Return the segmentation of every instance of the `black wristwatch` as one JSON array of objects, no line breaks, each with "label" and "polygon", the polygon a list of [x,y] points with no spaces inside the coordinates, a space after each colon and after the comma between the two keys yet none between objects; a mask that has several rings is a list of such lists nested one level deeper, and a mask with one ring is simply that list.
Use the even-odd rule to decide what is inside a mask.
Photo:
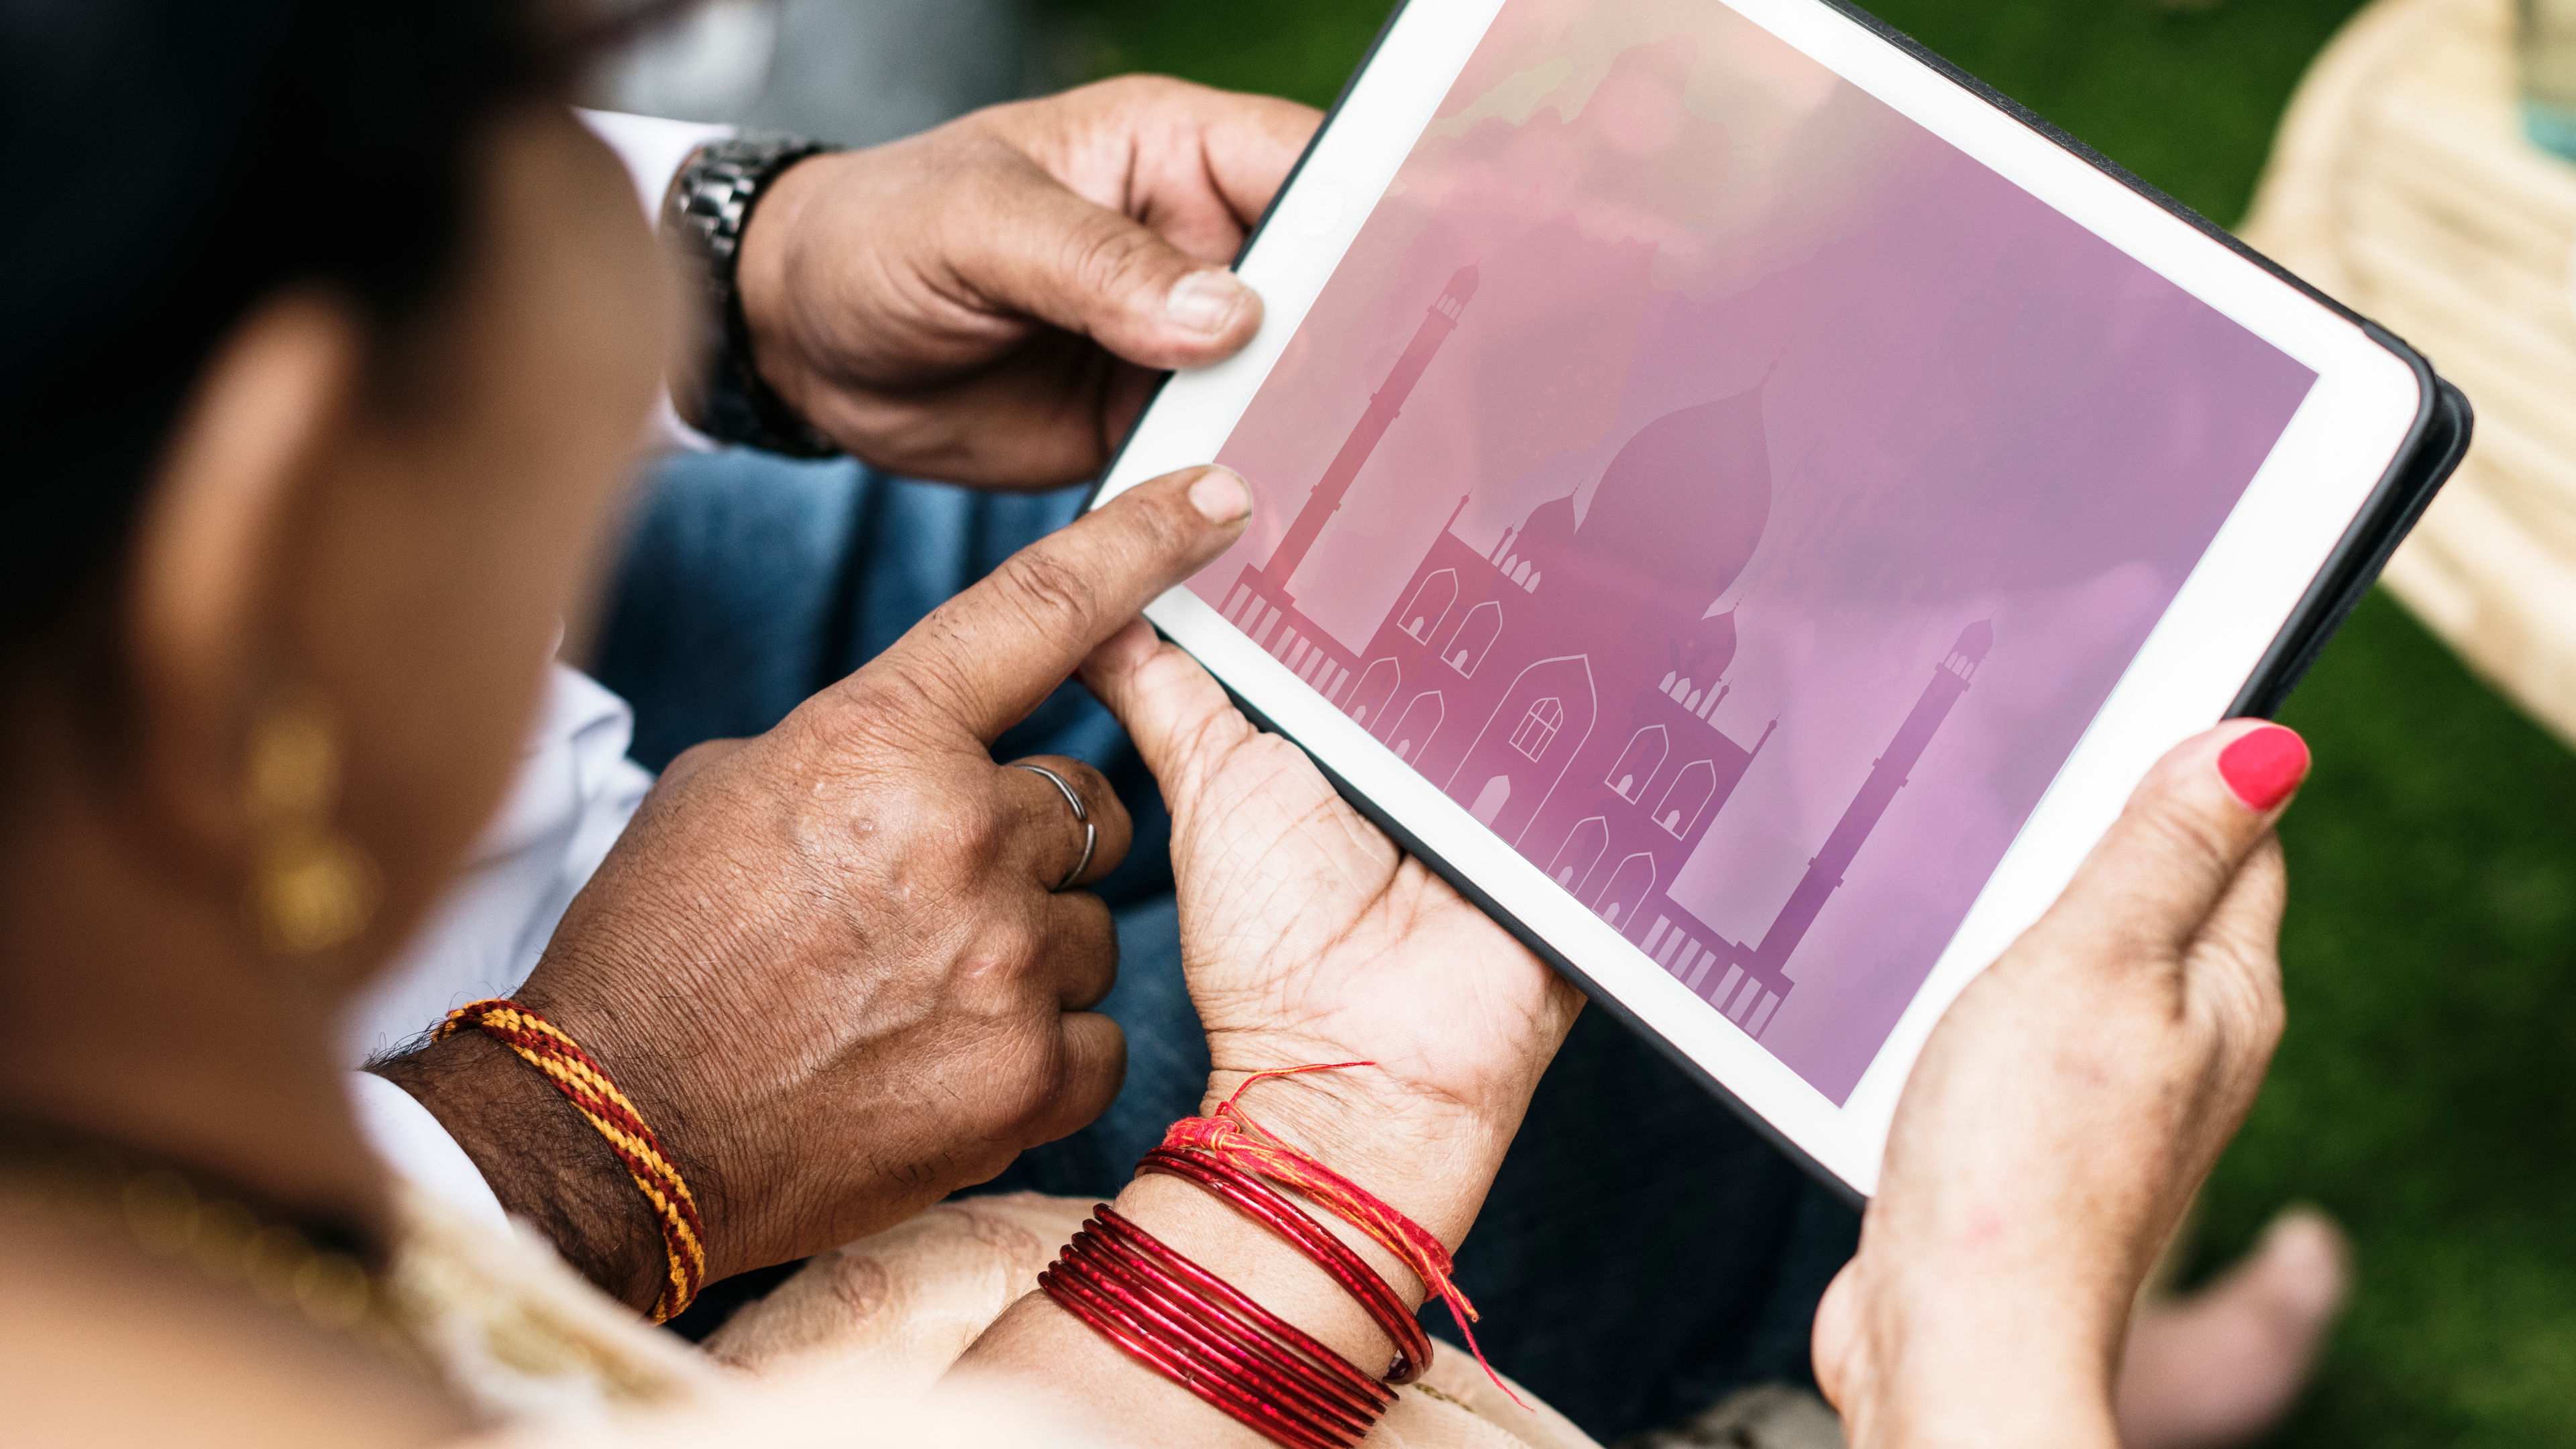
[{"label": "black wristwatch", "polygon": [[757,373],[736,276],[741,240],[755,207],[772,181],[796,163],[834,148],[806,138],[775,134],[747,134],[705,145],[686,163],[666,195],[662,224],[701,269],[716,325],[709,330],[714,354],[695,398],[681,408],[689,423],[721,442],[741,444],[796,457],[814,458],[834,456],[843,450],[803,418]]}]

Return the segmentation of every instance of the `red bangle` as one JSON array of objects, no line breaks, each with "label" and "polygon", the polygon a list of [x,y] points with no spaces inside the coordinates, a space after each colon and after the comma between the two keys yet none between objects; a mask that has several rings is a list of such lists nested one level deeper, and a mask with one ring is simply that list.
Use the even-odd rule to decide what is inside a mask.
[{"label": "red bangle", "polygon": [[1324,1440],[1362,1437],[1375,1416],[1338,1405],[1307,1376],[1287,1367],[1269,1343],[1218,1333],[1190,1320],[1192,1316],[1170,1300],[1159,1300],[1150,1287],[1151,1279],[1132,1276],[1088,1256],[1100,1249],[1097,1237],[1069,1250],[1065,1265],[1083,1285],[1106,1297],[1160,1342],[1223,1372],[1223,1378],[1250,1395],[1251,1400],[1305,1434]]},{"label": "red bangle", "polygon": [[1220,1411],[1289,1449],[1348,1449],[1357,1441],[1319,1436],[1282,1421],[1275,1411],[1221,1378],[1201,1371],[1186,1354],[1165,1344],[1128,1315],[1120,1312],[1088,1284],[1071,1281],[1060,1263],[1040,1275],[1039,1286],[1055,1302],[1127,1354],[1184,1387]]},{"label": "red bangle", "polygon": [[1353,1449],[1392,1400],[1392,1394],[1323,1344],[1287,1323],[1104,1205],[1038,1281],[1050,1299],[1124,1351],[1241,1423],[1290,1449]]},{"label": "red bangle", "polygon": [[1202,1299],[1211,1299],[1323,1368],[1340,1391],[1338,1401],[1373,1416],[1392,1404],[1394,1393],[1334,1350],[1273,1313],[1242,1292],[1105,1206],[1094,1223],[1102,1236],[1118,1239],[1125,1248],[1149,1261],[1165,1275],[1180,1279]]},{"label": "red bangle", "polygon": [[1243,1089],[1272,1076],[1373,1065],[1364,1061],[1257,1073],[1207,1117],[1184,1119],[1138,1164],[1137,1175],[1168,1175],[1190,1181],[1299,1249],[1358,1303],[1394,1345],[1395,1359],[1381,1384],[1340,1355],[1102,1204],[1038,1281],[1050,1299],[1124,1352],[1285,1449],[1354,1449],[1395,1398],[1387,1386],[1419,1380],[1432,1362],[1432,1342],[1409,1304],[1349,1245],[1270,1184],[1298,1191],[1396,1256],[1451,1308],[1472,1350],[1474,1310],[1456,1284],[1451,1256],[1442,1240],[1353,1181],[1264,1130],[1235,1107]]},{"label": "red bangle", "polygon": [[1392,1342],[1398,1357],[1384,1377],[1391,1384],[1414,1383],[1430,1366],[1431,1348],[1427,1331],[1389,1285],[1354,1250],[1264,1182],[1225,1163],[1198,1154],[1157,1147],[1141,1160],[1137,1173],[1170,1175],[1190,1180],[1299,1248],[1359,1303]]}]

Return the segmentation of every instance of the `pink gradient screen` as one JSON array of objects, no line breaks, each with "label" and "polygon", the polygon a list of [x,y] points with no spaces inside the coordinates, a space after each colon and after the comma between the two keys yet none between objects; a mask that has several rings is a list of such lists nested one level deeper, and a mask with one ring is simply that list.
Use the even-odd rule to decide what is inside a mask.
[{"label": "pink gradient screen", "polygon": [[1825,1096],[1846,1099],[2025,820],[2313,385],[2313,372],[1732,11],[1708,0],[1510,0],[1220,453],[1260,498],[1248,536],[1192,588]]}]

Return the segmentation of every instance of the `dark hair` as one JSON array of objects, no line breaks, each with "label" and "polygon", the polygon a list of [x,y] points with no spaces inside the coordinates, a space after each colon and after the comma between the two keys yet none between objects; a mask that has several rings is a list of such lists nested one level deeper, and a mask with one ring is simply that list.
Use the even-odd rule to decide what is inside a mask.
[{"label": "dark hair", "polygon": [[0,0],[0,126],[11,201],[0,230],[0,445],[11,454],[0,502],[0,660],[54,628],[115,575],[144,485],[193,381],[220,340],[262,299],[301,281],[336,288],[390,339],[449,281],[468,225],[471,149],[483,125],[512,102],[534,96],[548,75],[535,0]]}]

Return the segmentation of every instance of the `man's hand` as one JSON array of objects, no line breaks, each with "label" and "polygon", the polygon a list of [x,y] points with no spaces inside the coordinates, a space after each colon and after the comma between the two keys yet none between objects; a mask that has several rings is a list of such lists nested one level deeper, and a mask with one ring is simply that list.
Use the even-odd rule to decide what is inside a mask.
[{"label": "man's hand", "polygon": [[2237,721],[2179,746],[2157,767],[2054,908],[1961,996],[1935,1030],[1904,1089],[1858,1255],[1825,1296],[1814,1331],[1817,1374],[1856,1446],[2116,1447],[2111,1381],[2137,1286],[2253,1100],[2283,1023],[2276,945],[2286,886],[2273,825],[2306,765],[2305,747],[2281,727]]},{"label": "man's hand", "polygon": [[820,156],[788,169],[758,206],[744,238],[737,278],[759,372],[802,415],[858,457],[886,469],[989,488],[1042,488],[1093,476],[1143,405],[1158,371],[1208,365],[1235,354],[1260,327],[1261,301],[1226,269],[1319,123],[1318,112],[1290,102],[1229,94],[1167,80],[1134,77],[978,112],[918,137],[866,150]]},{"label": "man's hand", "polygon": [[[1116,944],[1108,908],[1089,892],[1051,893],[1079,861],[1084,834],[1063,794],[1040,774],[995,764],[988,745],[1060,684],[1088,651],[1237,538],[1251,504],[1241,478],[1210,468],[1146,483],[1025,551],[925,620],[882,656],[757,739],[704,746],[675,762],[567,916],[518,1000],[548,1017],[596,1056],[662,1138],[692,1188],[708,1231],[708,1280],[822,1250],[892,1225],[955,1190],[990,1178],[1023,1149],[1079,1129],[1108,1105],[1122,1081],[1125,1043],[1109,1018],[1089,1011],[1114,984]],[[593,1280],[640,1307],[653,1301],[664,1267],[652,1220],[612,1155],[538,1074],[480,1035],[463,1034],[385,1067],[454,1133],[511,1210],[536,1221]],[[1080,792],[1101,834],[1082,884],[1112,870],[1126,850],[1130,821],[1098,773],[1069,759],[1043,759]]]}]

